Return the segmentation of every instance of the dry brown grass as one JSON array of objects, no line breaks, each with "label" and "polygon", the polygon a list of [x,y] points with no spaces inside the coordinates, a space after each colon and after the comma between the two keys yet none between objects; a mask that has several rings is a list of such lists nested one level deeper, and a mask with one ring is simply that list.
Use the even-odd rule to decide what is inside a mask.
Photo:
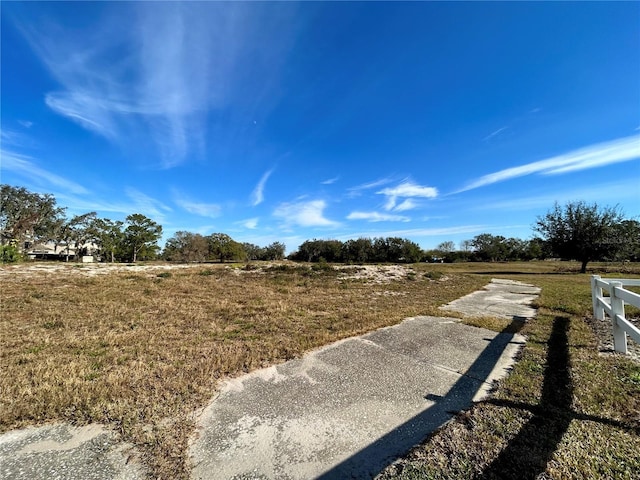
[{"label": "dry brown grass", "polygon": [[[634,454],[640,446],[638,435],[640,367],[623,358],[598,355],[593,334],[583,320],[590,310],[589,275],[579,275],[577,264],[532,262],[503,264],[422,265],[407,267],[406,274],[381,283],[379,275],[359,278],[365,269],[357,266],[342,274],[353,278],[344,279],[333,268],[288,265],[242,272],[215,265],[166,270],[125,268],[101,271],[101,275],[89,276],[92,267],[60,266],[59,271],[22,273],[26,267],[0,267],[0,430],[61,420],[76,424],[98,422],[107,424],[139,448],[152,478],[188,478],[188,466],[185,460],[188,439],[194,428],[193,414],[213,396],[218,380],[295,357],[324,344],[398,322],[410,315],[447,315],[437,307],[483,286],[493,277],[518,279],[542,287],[539,318],[523,327],[530,340],[512,375],[501,383],[494,401],[474,406],[406,458],[402,474],[392,468],[385,474],[403,478],[472,478],[492,461],[503,474],[511,465],[495,462],[500,451],[508,448],[515,459],[532,457],[529,443],[513,443],[521,429],[539,445],[550,442],[545,474],[552,478],[610,476],[624,478],[629,468],[640,467]],[[556,367],[549,362],[550,336],[559,317],[567,324],[564,354],[570,360],[570,390],[566,388],[568,377],[549,375]],[[640,274],[639,266],[591,265],[592,272],[610,276]],[[505,321],[481,317],[471,323],[501,331]],[[559,416],[539,416],[539,402],[559,409]],[[557,391],[571,395],[571,404],[558,403],[551,393]],[[530,429],[530,421],[542,418],[543,429]],[[564,429],[562,436],[554,430],[559,418]],[[512,466],[522,473],[523,465],[516,463]]]},{"label": "dry brown grass", "polygon": [[248,271],[241,274],[215,265],[173,270],[119,271],[95,276],[83,275],[85,269],[68,265],[56,272],[33,272],[25,276],[3,266],[0,318],[1,363],[0,388],[0,430],[61,420],[76,424],[99,422],[110,426],[139,448],[153,478],[186,478],[189,472],[185,460],[188,439],[193,427],[193,414],[213,396],[218,380],[302,355],[304,352],[336,340],[400,322],[406,316],[439,314],[439,306],[485,285],[490,276],[455,273],[455,268],[443,278],[437,266],[408,267],[408,276],[385,283],[370,282],[365,279],[341,279],[333,269],[278,266],[267,271]]}]

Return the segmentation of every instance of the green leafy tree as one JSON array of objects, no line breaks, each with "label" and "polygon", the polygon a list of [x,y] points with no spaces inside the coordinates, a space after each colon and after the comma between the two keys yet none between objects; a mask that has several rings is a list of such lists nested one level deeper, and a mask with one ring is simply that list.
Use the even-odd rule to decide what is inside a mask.
[{"label": "green leafy tree", "polygon": [[209,247],[208,252],[209,258],[218,259],[221,263],[225,261],[236,259],[246,259],[246,253],[242,245],[234,240],[229,235],[222,233],[215,233],[206,237],[208,242]]},{"label": "green leafy tree", "polygon": [[64,244],[66,261],[68,262],[71,255],[71,248],[74,249],[73,254],[75,258],[79,257],[83,252],[87,244],[93,240],[94,236],[92,228],[93,223],[96,219],[96,212],[90,212],[88,213],[72,217],[70,220],[59,220],[53,230],[53,238],[51,238],[57,245]]},{"label": "green leafy tree", "polygon": [[636,220],[624,220],[615,228],[612,242],[616,244],[618,248],[612,249],[615,251],[615,255],[613,259],[620,261],[631,261],[636,262],[640,261],[640,223]]},{"label": "green leafy tree", "polygon": [[456,250],[458,251],[454,251],[446,253],[443,259],[445,263],[449,263],[466,262],[471,260],[472,254],[470,251],[460,250]]},{"label": "green leafy tree", "polygon": [[2,184],[0,188],[0,244],[5,245],[12,241],[19,250],[25,249],[25,244],[30,244],[45,239],[50,239],[56,227],[63,218],[64,209],[57,206],[56,200],[53,195],[32,193],[23,187],[18,187]]},{"label": "green leafy tree", "polygon": [[157,244],[162,234],[162,226],[142,214],[132,214],[127,217],[125,221],[127,226],[124,231],[124,235],[123,242],[128,252],[130,253],[132,261],[135,262],[140,258],[153,258],[159,248]]},{"label": "green leafy tree", "polygon": [[615,241],[624,217],[617,207],[599,207],[596,203],[588,204],[582,201],[577,201],[561,206],[556,202],[552,210],[537,219],[534,229],[548,242],[553,253],[564,259],[577,260],[581,262],[581,273],[585,273],[588,262],[614,256],[620,250],[620,244]]},{"label": "green leafy tree", "polygon": [[391,256],[390,248],[389,243],[387,238],[378,237],[373,239],[372,243],[373,257],[373,261],[378,262],[387,262]]},{"label": "green leafy tree", "polygon": [[297,252],[291,256],[292,259],[301,261],[316,262],[323,260],[327,262],[336,262],[341,260],[342,243],[337,240],[320,240],[314,239],[312,240],[307,240],[300,245]]},{"label": "green leafy tree", "polygon": [[246,260],[248,261],[257,260],[263,260],[265,256],[265,249],[260,247],[257,245],[245,242],[246,243],[242,243],[242,247],[244,251]]},{"label": "green leafy tree", "polygon": [[416,263],[422,260],[423,255],[423,251],[418,244],[407,239],[401,239],[401,256],[398,260],[407,263]]},{"label": "green leafy tree", "polygon": [[97,218],[96,212],[90,212],[73,218],[74,232],[73,240],[74,242],[76,257],[84,255],[88,252],[88,245],[91,243],[95,243],[95,233],[93,229],[94,223]]},{"label": "green leafy tree", "polygon": [[400,262],[404,260],[404,239],[397,237],[389,237],[385,239],[387,257],[385,261],[395,263]]},{"label": "green leafy tree", "polygon": [[303,261],[312,262],[317,262],[322,257],[324,250],[323,243],[319,240],[314,239],[305,241],[298,249],[298,259]]},{"label": "green leafy tree", "polygon": [[342,242],[338,240],[325,240],[321,242],[321,252],[320,256],[319,261],[323,260],[327,262],[342,262]]},{"label": "green leafy tree", "polygon": [[523,253],[523,260],[542,260],[551,257],[551,253],[547,242],[540,238],[534,237],[526,242],[525,249]]},{"label": "green leafy tree", "polygon": [[371,239],[367,238],[350,239],[344,243],[342,249],[342,253],[343,261],[349,263],[365,263],[373,260],[373,247]]},{"label": "green leafy tree", "polygon": [[474,249],[474,252],[480,261],[489,261],[493,262],[498,261],[503,261],[507,259],[509,251],[509,247],[506,242],[506,238],[502,236],[496,236],[486,233],[478,235],[472,239],[471,243]]},{"label": "green leafy tree", "polygon": [[412,263],[420,261],[424,254],[421,248],[416,243],[397,237],[350,240],[344,243],[338,240],[307,240],[289,257],[294,260],[312,262],[363,262],[367,261],[384,262],[399,262]]},{"label": "green leafy tree", "polygon": [[108,257],[111,263],[115,263],[117,252],[123,252],[124,248],[123,242],[124,238],[124,233],[123,229],[124,223],[121,221],[114,221],[107,219],[96,218],[93,221],[90,228],[92,240],[96,245],[105,262]]},{"label": "green leafy tree", "polygon": [[374,262],[381,262],[400,263],[398,262],[411,263],[420,261],[423,256],[423,251],[417,244],[406,239],[398,237],[389,237],[385,238],[374,238],[372,245]]},{"label": "green leafy tree", "polygon": [[184,231],[179,231],[167,241],[163,253],[163,257],[167,260],[171,261],[188,262],[202,262],[206,260],[209,249],[209,245],[207,240],[204,236]]},{"label": "green leafy tree", "polygon": [[274,242],[264,248],[264,252],[263,257],[264,260],[280,260],[284,259],[286,247],[284,243],[278,242]]},{"label": "green leafy tree", "polygon": [[526,260],[526,254],[528,242],[524,240],[516,238],[511,237],[504,240],[505,260],[509,261],[513,261]]}]

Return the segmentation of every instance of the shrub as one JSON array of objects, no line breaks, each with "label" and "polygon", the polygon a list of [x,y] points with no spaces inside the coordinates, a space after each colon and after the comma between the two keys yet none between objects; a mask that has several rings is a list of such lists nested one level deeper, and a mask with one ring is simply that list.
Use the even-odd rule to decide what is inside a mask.
[{"label": "shrub", "polygon": [[15,263],[23,259],[16,246],[10,245],[2,245],[0,248],[0,262],[4,264],[5,263]]},{"label": "shrub", "polygon": [[428,271],[424,273],[424,277],[427,278],[431,280],[438,280],[443,276],[442,272],[436,271]]},{"label": "shrub", "polygon": [[321,258],[319,262],[312,265],[311,269],[316,272],[330,272],[334,271],[334,268],[329,264],[322,258]]}]

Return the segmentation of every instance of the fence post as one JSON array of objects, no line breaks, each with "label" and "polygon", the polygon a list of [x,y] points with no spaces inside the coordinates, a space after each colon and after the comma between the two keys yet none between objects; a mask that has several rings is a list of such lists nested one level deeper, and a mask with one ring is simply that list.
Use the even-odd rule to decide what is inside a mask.
[{"label": "fence post", "polygon": [[600,303],[603,296],[603,292],[602,288],[597,284],[597,280],[601,280],[599,275],[592,275],[591,280],[591,288],[593,308],[593,315],[596,320],[604,320],[604,309]]},{"label": "fence post", "polygon": [[614,350],[622,353],[627,354],[627,342],[626,333],[623,328],[618,325],[616,317],[619,315],[624,317],[624,301],[616,295],[616,288],[623,288],[623,284],[620,282],[610,282],[610,297],[612,312],[612,318],[614,342]]}]

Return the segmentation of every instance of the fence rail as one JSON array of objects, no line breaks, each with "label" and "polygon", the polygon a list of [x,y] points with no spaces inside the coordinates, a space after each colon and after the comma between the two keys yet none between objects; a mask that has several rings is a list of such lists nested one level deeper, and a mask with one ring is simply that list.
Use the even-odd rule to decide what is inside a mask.
[{"label": "fence rail", "polygon": [[[625,289],[624,286],[640,286],[640,279],[603,279],[597,275],[593,275],[591,279],[591,287],[594,317],[598,320],[605,320],[605,314],[611,318],[613,330],[614,342],[614,350],[623,353],[628,353],[627,346],[627,334],[636,342],[640,344],[640,330],[625,317],[625,303],[640,308],[640,295]],[[609,296],[605,297],[603,292],[607,292]]]}]

